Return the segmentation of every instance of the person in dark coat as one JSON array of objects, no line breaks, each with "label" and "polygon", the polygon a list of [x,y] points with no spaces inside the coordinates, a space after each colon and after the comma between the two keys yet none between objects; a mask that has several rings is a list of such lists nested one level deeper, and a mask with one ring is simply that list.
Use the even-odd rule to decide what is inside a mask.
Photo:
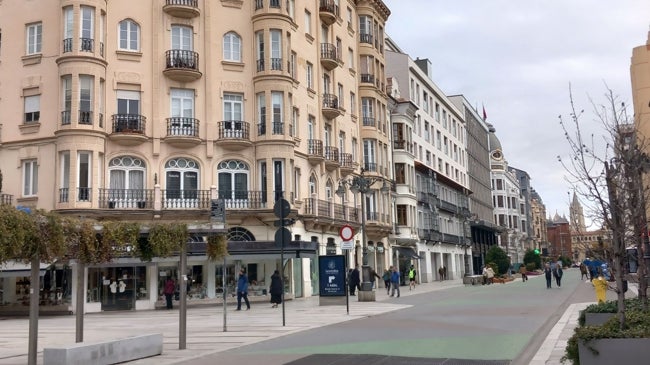
[{"label": "person in dark coat", "polygon": [[546,280],[546,283],[547,289],[551,289],[552,271],[551,267],[549,263],[546,263],[544,268],[544,272]]},{"label": "person in dark coat", "polygon": [[250,308],[250,303],[248,297],[248,288],[249,284],[247,275],[246,274],[246,269],[242,267],[240,270],[240,273],[237,284],[237,311],[241,311],[241,305],[242,297],[244,300],[248,311]]},{"label": "person in dark coat", "polygon": [[172,296],[173,296],[176,289],[176,285],[174,281],[171,277],[168,276],[164,285],[163,292],[165,296],[166,300],[166,309],[171,310],[169,309],[173,309],[172,300]]},{"label": "person in dark coat", "polygon": [[269,290],[271,297],[272,308],[277,308],[278,304],[282,304],[282,295],[283,287],[281,278],[278,270],[275,270],[271,278],[270,290]]},{"label": "person in dark coat", "polygon": [[349,280],[349,287],[350,295],[353,296],[355,295],[355,291],[359,288],[360,284],[360,273],[357,264],[354,269],[351,270]]}]

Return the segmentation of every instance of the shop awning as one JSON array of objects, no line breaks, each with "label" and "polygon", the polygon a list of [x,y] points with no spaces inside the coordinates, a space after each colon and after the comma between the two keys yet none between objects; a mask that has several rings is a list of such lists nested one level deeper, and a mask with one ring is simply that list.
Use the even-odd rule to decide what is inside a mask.
[{"label": "shop awning", "polygon": [[413,248],[409,247],[395,246],[394,248],[396,252],[397,253],[398,253],[400,257],[405,257],[417,259],[420,259],[416,252]]},{"label": "shop awning", "polygon": [[[29,277],[31,274],[31,265],[20,262],[14,261],[9,261],[3,264],[0,264],[0,278],[9,277]],[[47,268],[52,264],[46,263],[40,263],[40,276],[44,276]]]}]

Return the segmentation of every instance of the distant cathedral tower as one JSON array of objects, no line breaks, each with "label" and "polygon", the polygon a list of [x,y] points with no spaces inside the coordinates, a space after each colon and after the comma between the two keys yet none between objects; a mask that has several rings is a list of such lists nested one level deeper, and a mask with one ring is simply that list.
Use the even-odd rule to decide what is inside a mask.
[{"label": "distant cathedral tower", "polygon": [[570,227],[572,232],[577,232],[582,233],[586,232],[586,228],[584,218],[583,209],[578,199],[576,194],[574,190],[572,201],[569,208],[570,222]]}]

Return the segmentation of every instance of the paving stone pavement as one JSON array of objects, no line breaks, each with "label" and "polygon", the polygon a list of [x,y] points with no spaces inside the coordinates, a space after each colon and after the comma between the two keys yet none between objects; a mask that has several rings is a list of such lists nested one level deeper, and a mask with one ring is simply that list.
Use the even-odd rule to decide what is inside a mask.
[{"label": "paving stone pavement", "polygon": [[[179,314],[177,309],[123,312],[107,312],[88,314],[84,317],[84,342],[96,342],[149,333],[163,333],[163,355],[129,362],[139,365],[163,365],[184,363],[203,356],[319,327],[398,310],[410,306],[389,301],[384,289],[377,289],[375,302],[358,302],[355,297],[350,297],[348,314],[345,306],[318,306],[319,297],[301,298],[285,302],[285,326],[282,322],[282,308],[273,308],[267,303],[253,303],[251,311],[235,311],[232,305],[227,310],[225,331],[222,305],[216,306],[188,307],[187,320],[186,349],[179,351]],[[27,364],[29,322],[27,318],[6,318],[0,318],[0,365]],[[548,335],[532,361],[533,365],[549,364],[553,365],[560,364],[566,341],[572,335],[580,309],[591,303],[580,303],[571,305]],[[41,317],[38,324],[38,365],[43,363],[42,354],[43,348],[69,345],[75,343],[75,316],[59,316],[55,317]],[[449,281],[421,284],[413,291],[401,290],[403,297],[429,291],[442,290],[463,285],[459,279]]]}]

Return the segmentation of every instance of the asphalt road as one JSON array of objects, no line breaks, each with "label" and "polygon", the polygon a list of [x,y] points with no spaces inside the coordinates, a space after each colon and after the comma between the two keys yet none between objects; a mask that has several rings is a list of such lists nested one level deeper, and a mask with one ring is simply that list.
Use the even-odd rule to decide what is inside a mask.
[{"label": "asphalt road", "polygon": [[283,364],[301,365],[338,364],[449,364],[528,364],[550,330],[571,303],[591,301],[595,299],[591,286],[581,281],[577,269],[565,270],[561,288],[547,289],[543,276],[533,277],[527,282],[518,281],[507,284],[457,287],[444,290],[389,299],[412,307],[375,316],[332,325],[285,336],[192,360],[190,364],[262,364],[266,365]]}]

